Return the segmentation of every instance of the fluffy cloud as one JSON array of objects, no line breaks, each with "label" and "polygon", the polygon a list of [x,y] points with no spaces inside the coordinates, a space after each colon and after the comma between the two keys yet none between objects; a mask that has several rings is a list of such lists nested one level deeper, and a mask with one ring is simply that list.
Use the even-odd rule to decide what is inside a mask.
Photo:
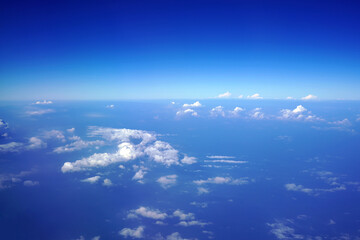
[{"label": "fluffy cloud", "polygon": [[21,150],[23,146],[23,143],[15,142],[9,142],[11,143],[4,144],[0,144],[0,152],[17,152]]},{"label": "fluffy cloud", "polygon": [[263,99],[263,97],[261,97],[259,93],[255,93],[255,94],[247,96],[248,99]]},{"label": "fluffy cloud", "polygon": [[75,128],[72,128],[65,130],[70,133],[73,133],[75,130]]},{"label": "fluffy cloud", "polygon": [[123,228],[120,232],[119,230],[119,235],[120,235],[126,238],[128,237],[135,238],[144,238],[144,226],[140,226],[134,229],[126,228]]},{"label": "fluffy cloud", "polygon": [[136,172],[132,179],[133,180],[134,180],[141,182],[138,180],[142,180],[147,172],[146,172],[141,169],[140,170]]},{"label": "fluffy cloud", "polygon": [[95,177],[91,177],[81,180],[83,182],[91,183],[92,184],[98,182],[98,181],[100,178],[100,176],[93,176]]},{"label": "fluffy cloud", "polygon": [[234,116],[238,116],[239,113],[244,111],[246,110],[240,107],[235,107],[234,110],[230,111],[229,110],[230,115]]},{"label": "fluffy cloud", "polygon": [[222,106],[218,106],[216,107],[211,109],[210,111],[210,115],[214,117],[220,116],[225,117],[225,113]]},{"label": "fluffy cloud", "polygon": [[189,108],[194,107],[192,108],[196,107],[200,107],[203,105],[198,101],[195,102],[191,104],[183,104],[184,109],[185,108]]},{"label": "fluffy cloud", "polygon": [[86,141],[82,140],[79,138],[74,138],[74,137],[71,139],[75,139],[77,140],[73,142],[64,146],[61,146],[54,149],[54,152],[59,153],[71,152],[76,151],[93,146],[102,146],[106,143],[105,142],[100,140],[90,141]]},{"label": "fluffy cloud", "polygon": [[41,115],[49,113],[56,112],[52,109],[41,109],[37,110],[29,111],[26,112],[27,114],[32,116],[33,115]]},{"label": "fluffy cloud", "polygon": [[181,210],[177,209],[177,210],[173,212],[173,216],[177,217],[181,220],[191,220],[195,219],[195,215],[192,213],[187,213],[187,214],[185,213]]},{"label": "fluffy cloud", "polygon": [[286,120],[295,120],[314,121],[319,121],[323,119],[311,114],[311,112],[301,105],[299,105],[294,109],[293,110],[287,109],[283,109],[279,112],[281,112],[281,117],[280,115],[279,119]]},{"label": "fluffy cloud", "polygon": [[309,194],[313,192],[313,190],[309,188],[306,188],[301,185],[297,185],[293,183],[288,183],[290,184],[285,184],[285,188],[289,191],[298,191],[303,192]]},{"label": "fluffy cloud", "polygon": [[209,178],[205,180],[197,180],[193,181],[194,183],[198,185],[207,184],[224,184],[237,185],[248,184],[249,182],[247,178],[234,179],[227,177],[215,177],[213,178]]},{"label": "fluffy cloud", "polygon": [[16,174],[0,174],[0,189],[4,189],[12,187],[13,185],[17,183],[21,183],[22,182],[22,178],[27,176],[33,173],[33,171],[21,171],[20,173]]},{"label": "fluffy cloud", "polygon": [[23,182],[24,186],[30,187],[39,185],[39,182],[37,181],[27,180]]},{"label": "fluffy cloud", "polygon": [[265,115],[264,117],[264,113],[261,112],[261,108],[256,108],[252,110],[249,116],[251,117],[249,118],[255,119],[259,119],[257,120],[264,119]]},{"label": "fluffy cloud", "polygon": [[198,115],[198,113],[192,109],[186,109],[184,110],[180,110],[176,112],[176,115],[179,116],[185,115],[189,115],[197,117]]},{"label": "fluffy cloud", "polygon": [[337,121],[329,122],[329,124],[344,126],[350,126],[352,125],[350,121],[346,118],[345,119]]},{"label": "fluffy cloud", "polygon": [[200,226],[202,227],[209,224],[210,223],[207,223],[195,220],[191,220],[193,221],[180,221],[179,224],[181,226],[187,227],[192,226]]},{"label": "fluffy cloud", "polygon": [[198,194],[200,195],[204,194],[208,194],[210,191],[207,189],[203,187],[198,187],[197,190],[198,190]]},{"label": "fluffy cloud", "polygon": [[28,149],[35,149],[42,148],[47,146],[47,144],[45,143],[40,139],[36,137],[31,137],[29,140],[29,142],[27,146],[25,147]]},{"label": "fluffy cloud", "polygon": [[130,218],[136,218],[140,216],[143,217],[158,220],[163,220],[169,216],[165,213],[162,213],[161,211],[157,209],[153,209],[146,207],[145,207],[142,206],[137,209],[133,210],[131,210],[127,217]]},{"label": "fluffy cloud", "polygon": [[178,175],[172,174],[174,175],[169,175],[160,177],[157,181],[164,189],[166,189],[176,184],[177,176]]},{"label": "fluffy cloud", "polygon": [[224,93],[218,95],[218,98],[229,98],[231,95],[232,94],[228,91]]},{"label": "fluffy cloud", "polygon": [[112,109],[116,106],[112,104],[111,105],[107,105],[106,108],[108,108]]},{"label": "fluffy cloud", "polygon": [[195,157],[189,157],[185,155],[183,159],[182,158],[181,163],[186,164],[193,164],[197,162]]},{"label": "fluffy cloud", "polygon": [[161,141],[154,141],[156,142],[152,144],[145,148],[144,153],[148,155],[150,159],[154,160],[156,162],[169,166],[174,164],[175,165],[179,164],[179,162],[178,151],[172,147],[169,143]]},{"label": "fluffy cloud", "polygon": [[318,98],[318,97],[310,94],[306,96],[301,98],[303,100],[314,100]]},{"label": "fluffy cloud", "polygon": [[48,131],[45,131],[42,136],[43,138],[48,139],[55,139],[63,142],[67,141],[65,139],[65,137],[62,131],[56,130],[52,130]]},{"label": "fluffy cloud", "polygon": [[108,187],[113,185],[112,181],[110,179],[106,178],[106,180],[105,178],[102,185],[104,186],[107,186]]},{"label": "fluffy cloud", "polygon": [[289,226],[282,222],[276,221],[278,222],[272,223],[267,223],[267,225],[271,228],[270,232],[278,239],[304,239],[304,236],[295,233],[295,229]]},{"label": "fluffy cloud", "polygon": [[51,101],[44,100],[42,101],[36,101],[35,104],[38,105],[46,105],[54,103]]},{"label": "fluffy cloud", "polygon": [[157,236],[156,240],[192,240],[190,239],[182,238],[180,234],[181,233],[175,232],[169,235],[165,238],[160,235]]}]

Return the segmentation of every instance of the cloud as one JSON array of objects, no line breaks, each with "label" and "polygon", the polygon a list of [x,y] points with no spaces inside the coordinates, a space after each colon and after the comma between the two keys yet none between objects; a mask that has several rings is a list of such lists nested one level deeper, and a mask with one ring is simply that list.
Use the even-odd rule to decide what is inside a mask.
[{"label": "cloud", "polygon": [[75,130],[75,128],[72,128],[65,130],[70,133],[73,133]]},{"label": "cloud", "polygon": [[218,98],[229,98],[231,95],[232,94],[228,91],[224,93],[218,95]]},{"label": "cloud", "polygon": [[222,106],[218,106],[216,107],[211,109],[210,111],[210,115],[214,117],[220,116],[225,117],[225,113]]},{"label": "cloud", "polygon": [[181,220],[191,220],[195,219],[195,215],[192,213],[187,213],[187,214],[185,213],[181,210],[178,209],[173,212],[173,216],[177,217]]},{"label": "cloud", "polygon": [[157,209],[153,209],[146,207],[145,207],[142,206],[137,209],[133,210],[131,210],[127,217],[130,218],[136,218],[140,216],[143,217],[158,220],[163,220],[169,216],[165,213],[162,213],[161,211]]},{"label": "cloud", "polygon": [[65,137],[62,131],[56,130],[51,130],[49,131],[45,131],[42,136],[43,138],[48,139],[56,139],[60,141],[65,142]]},{"label": "cloud", "polygon": [[140,170],[136,172],[132,179],[133,180],[137,180],[135,181],[141,180],[145,177],[143,176],[148,172],[146,172],[141,169]]},{"label": "cloud", "polygon": [[249,182],[247,178],[234,179],[227,177],[215,177],[213,178],[209,178],[205,180],[197,180],[193,181],[194,183],[198,185],[207,184],[224,184],[237,185],[248,184]]},{"label": "cloud", "polygon": [[314,100],[318,98],[318,97],[310,94],[306,96],[301,98],[303,100]]},{"label": "cloud", "polygon": [[159,238],[159,240],[192,240],[190,239],[182,238],[179,232],[175,232],[171,234],[166,237],[166,239],[165,239],[162,237]]},{"label": "cloud", "polygon": [[240,107],[235,107],[234,110],[228,112],[233,116],[238,116],[239,113],[244,111],[246,110]]},{"label": "cloud", "polygon": [[44,100],[42,101],[36,101],[35,104],[38,105],[46,105],[54,103],[51,101]]},{"label": "cloud", "polygon": [[43,148],[47,146],[47,144],[40,139],[36,137],[31,137],[29,140],[29,142],[27,146],[25,147],[28,149],[36,149]]},{"label": "cloud", "polygon": [[249,116],[250,116],[250,118],[259,120],[264,119],[265,115],[264,117],[264,113],[261,112],[261,108],[257,108],[253,109]]},{"label": "cloud", "polygon": [[53,151],[57,153],[61,153],[77,151],[79,150],[93,146],[101,146],[105,145],[105,142],[100,140],[90,141],[84,141],[79,138],[74,138],[74,137],[71,139],[77,139],[77,140],[69,144],[67,144],[64,146],[60,146],[55,148]]},{"label": "cloud", "polygon": [[243,95],[239,95],[238,98],[241,99],[245,96]]},{"label": "cloud", "polygon": [[202,227],[209,224],[195,219],[195,215],[192,213],[185,213],[181,210],[178,209],[174,211],[172,215],[175,217],[178,217],[180,221],[178,224],[178,225],[186,227],[193,226],[200,226]]},{"label": "cloud", "polygon": [[40,110],[28,111],[26,112],[27,114],[32,116],[33,115],[41,115],[49,113],[51,113],[56,112],[52,109],[38,109]]},{"label": "cloud", "polygon": [[23,145],[23,143],[15,142],[9,142],[11,143],[4,144],[0,144],[0,152],[18,152],[22,149]]},{"label": "cloud", "polygon": [[182,158],[181,163],[186,164],[193,164],[197,162],[195,157],[188,157],[186,154],[183,159]]},{"label": "cloud", "polygon": [[192,109],[186,109],[184,110],[180,110],[176,112],[177,117],[178,116],[187,115],[195,116],[195,117],[199,116],[197,112]]},{"label": "cloud", "polygon": [[93,184],[97,182],[98,182],[98,181],[100,178],[100,176],[93,176],[95,177],[91,177],[81,180],[81,182],[85,182]]},{"label": "cloud", "polygon": [[290,96],[286,97],[287,100],[294,100],[296,98],[294,98]]},{"label": "cloud", "polygon": [[247,96],[248,99],[263,99],[263,97],[261,97],[259,93],[255,93],[255,94]]},{"label": "cloud", "polygon": [[192,226],[200,226],[202,227],[208,225],[209,223],[199,221],[195,220],[191,220],[193,221],[180,221],[179,224],[181,226],[187,227]]},{"label": "cloud", "polygon": [[111,105],[107,105],[106,108],[108,108],[112,109],[116,106],[112,104]]},{"label": "cloud", "polygon": [[30,187],[39,185],[39,182],[37,181],[27,180],[23,182],[24,186]]},{"label": "cloud", "polygon": [[219,159],[215,160],[204,160],[204,162],[219,163],[227,163],[238,164],[242,164],[247,163],[247,161],[243,161],[231,160],[222,159]]},{"label": "cloud", "polygon": [[191,104],[183,104],[184,109],[185,108],[189,108],[194,107],[192,108],[197,107],[202,107],[202,104],[198,101],[195,102]]},{"label": "cloud", "polygon": [[207,158],[214,159],[233,159],[236,157],[232,156],[228,156],[218,155],[213,155],[211,156],[206,156]]},{"label": "cloud", "polygon": [[198,194],[200,195],[204,194],[208,194],[210,191],[207,189],[203,187],[198,187],[197,190],[198,190]]},{"label": "cloud", "polygon": [[22,172],[15,174],[7,173],[0,174],[0,189],[5,189],[14,186],[14,184],[21,183],[23,177],[30,175],[35,171],[33,170],[31,171],[20,171]]},{"label": "cloud", "polygon": [[267,223],[267,225],[271,228],[270,232],[278,239],[286,239],[284,240],[291,239],[304,239],[304,236],[299,234],[296,234],[294,228],[290,227],[284,223],[278,221],[274,223]]},{"label": "cloud", "polygon": [[297,185],[293,183],[288,183],[290,184],[285,184],[285,186],[286,190],[291,191],[298,191],[303,192],[309,194],[310,194],[314,191],[312,189],[303,187],[302,185]]},{"label": "cloud", "polygon": [[7,123],[2,119],[0,119],[0,129],[7,129],[8,127],[8,123]]},{"label": "cloud", "polygon": [[346,118],[345,119],[337,121],[329,122],[329,124],[337,125],[346,126],[350,126],[352,125],[350,121]]},{"label": "cloud", "polygon": [[112,181],[110,179],[106,178],[106,180],[105,178],[102,185],[104,186],[107,186],[108,187],[113,185]]},{"label": "cloud", "polygon": [[161,141],[154,141],[156,142],[152,144],[145,148],[144,153],[148,155],[150,159],[158,163],[161,163],[168,166],[173,165],[177,165],[179,164],[178,151],[172,147],[169,143]]},{"label": "cloud", "polygon": [[166,189],[175,185],[176,184],[177,176],[178,175],[172,174],[174,175],[169,175],[160,177],[157,181],[164,189]]},{"label": "cloud", "polygon": [[292,110],[288,109],[283,109],[279,112],[281,112],[281,116],[279,117],[278,118],[282,120],[295,120],[314,121],[319,121],[323,120],[315,115],[314,115],[304,107],[302,105],[298,105],[295,109]]},{"label": "cloud", "polygon": [[123,228],[120,232],[119,230],[119,235],[120,235],[126,238],[128,237],[135,238],[144,238],[144,231],[145,227],[144,226],[140,226],[134,229],[126,228]]}]

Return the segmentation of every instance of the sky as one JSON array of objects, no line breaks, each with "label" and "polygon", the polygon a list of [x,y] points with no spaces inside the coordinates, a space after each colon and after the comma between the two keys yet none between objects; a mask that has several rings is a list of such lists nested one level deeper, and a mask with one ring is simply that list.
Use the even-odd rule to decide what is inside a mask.
[{"label": "sky", "polygon": [[36,100],[40,99],[63,100],[140,99],[194,99],[211,98],[230,91],[231,97],[250,96],[257,93],[265,99],[283,99],[290,97],[299,99],[310,94],[321,100],[334,99],[359,100],[360,80],[360,16],[358,12],[360,5],[357,1],[161,1],[49,1],[16,1],[4,0],[0,12],[0,100]]}]

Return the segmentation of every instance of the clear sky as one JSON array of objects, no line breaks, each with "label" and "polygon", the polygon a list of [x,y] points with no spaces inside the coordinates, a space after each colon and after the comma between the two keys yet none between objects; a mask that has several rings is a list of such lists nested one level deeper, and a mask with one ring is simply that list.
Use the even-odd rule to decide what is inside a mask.
[{"label": "clear sky", "polygon": [[360,99],[360,1],[316,1],[310,0],[292,1],[214,1],[208,0],[158,1],[140,0],[122,1],[30,1],[4,0],[0,9],[0,100],[45,99],[146,99],[169,98],[208,98],[229,91],[233,97],[258,93],[265,98],[285,98],[289,96],[297,98],[312,94],[321,99]]}]

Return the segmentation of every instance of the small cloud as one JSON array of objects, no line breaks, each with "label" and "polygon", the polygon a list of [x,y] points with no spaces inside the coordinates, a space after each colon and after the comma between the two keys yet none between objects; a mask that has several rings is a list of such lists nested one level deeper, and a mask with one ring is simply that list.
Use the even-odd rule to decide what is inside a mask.
[{"label": "small cloud", "polygon": [[56,139],[61,141],[63,142],[67,141],[65,139],[65,137],[62,131],[56,130],[52,130],[50,131],[45,131],[43,134],[43,138],[48,139]]},{"label": "small cloud", "polygon": [[246,110],[240,107],[235,107],[233,111],[229,111],[230,113],[230,115],[234,116],[238,116],[239,113],[244,111]]},{"label": "small cloud", "polygon": [[11,143],[4,144],[0,144],[0,152],[18,152],[22,149],[23,145],[23,143],[15,142],[9,142]]},{"label": "small cloud", "polygon": [[346,126],[350,126],[352,125],[350,121],[346,118],[345,119],[337,121],[329,122],[329,124],[337,125]]},{"label": "small cloud", "polygon": [[183,159],[182,158],[181,163],[186,164],[193,164],[197,162],[195,157],[188,157],[186,154]]},{"label": "small cloud", "polygon": [[93,176],[95,177],[91,177],[81,180],[81,182],[85,182],[93,184],[97,182],[98,182],[98,181],[100,178],[100,176]]},{"label": "small cloud", "polygon": [[198,107],[202,107],[202,104],[198,101],[195,102],[191,104],[183,104],[184,109],[185,108]]},{"label": "small cloud", "polygon": [[321,121],[322,119],[316,116],[311,114],[311,112],[301,105],[299,105],[294,109],[293,110],[287,109],[283,109],[279,112],[281,112],[281,116],[277,118],[284,120],[295,120],[314,121]]},{"label": "small cloud", "polygon": [[31,186],[35,186],[39,185],[39,182],[37,181],[27,180],[23,182],[24,186],[31,187]]},{"label": "small cloud", "polygon": [[197,117],[198,115],[198,113],[192,109],[188,109],[184,110],[179,110],[176,114],[177,116],[188,115],[194,116]]},{"label": "small cloud", "polygon": [[286,97],[287,100],[294,100],[296,98],[294,98],[290,96]]},{"label": "small cloud", "polygon": [[102,185],[104,186],[108,186],[108,187],[113,185],[112,181],[110,179],[106,178],[106,180],[105,178]]},{"label": "small cloud", "polygon": [[33,104],[40,105],[46,105],[54,103],[51,101],[44,100],[42,101],[37,101]]},{"label": "small cloud", "polygon": [[132,179],[132,180],[139,181],[143,179],[145,174],[148,172],[142,170],[141,168],[140,170],[136,172]]},{"label": "small cloud", "polygon": [[37,149],[42,148],[47,146],[47,144],[40,139],[36,137],[31,137],[29,140],[29,144],[25,147],[28,149]]},{"label": "small cloud", "polygon": [[259,93],[255,93],[255,94],[247,96],[248,99],[263,99],[263,97],[261,97]]},{"label": "small cloud", "polygon": [[206,156],[207,158],[214,159],[233,159],[236,157],[232,156],[228,156],[218,155],[213,155],[211,156]]},{"label": "small cloud", "polygon": [[27,114],[32,116],[33,115],[41,115],[49,113],[51,113],[56,112],[52,109],[39,109],[41,110],[28,111],[26,112]]},{"label": "small cloud", "polygon": [[241,99],[245,96],[243,95],[239,95],[238,98]]},{"label": "small cloud", "polygon": [[301,98],[303,100],[314,100],[318,98],[317,96],[310,94],[306,96]]},{"label": "small cloud", "polygon": [[298,191],[303,192],[309,194],[310,194],[314,191],[312,189],[303,187],[302,185],[297,185],[293,183],[288,183],[290,184],[285,184],[285,186],[286,190],[291,191]]},{"label": "small cloud", "polygon": [[119,230],[119,235],[120,235],[126,238],[128,237],[135,238],[144,238],[144,226],[140,226],[137,228],[133,229],[127,228],[123,228],[120,232]]},{"label": "small cloud", "polygon": [[163,220],[169,216],[165,213],[162,213],[161,211],[157,209],[153,209],[146,207],[145,207],[142,206],[137,209],[133,210],[131,210],[127,217],[130,218],[136,218],[140,216],[143,217],[158,220]]},{"label": "small cloud", "polygon": [[225,177],[215,177],[213,178],[209,178],[205,180],[197,180],[193,181],[194,183],[198,185],[207,184],[222,184],[239,185],[248,184],[249,182],[247,178],[231,179],[233,178]]},{"label": "small cloud", "polygon": [[251,117],[249,118],[255,119],[259,119],[257,120],[264,119],[265,115],[264,117],[264,113],[261,112],[261,108],[256,108],[254,109],[253,109],[249,116]]},{"label": "small cloud", "polygon": [[174,175],[169,175],[161,177],[156,181],[165,189],[166,189],[170,187],[175,185],[176,184],[177,176],[178,175],[172,174]]},{"label": "small cloud", "polygon": [[75,130],[75,128],[72,128],[65,130],[70,133],[73,133]]},{"label": "small cloud", "polygon": [[198,187],[197,190],[198,190],[198,194],[200,195],[204,194],[208,194],[210,191],[207,189],[203,187]]},{"label": "small cloud", "polygon": [[228,91],[224,93],[218,95],[218,98],[229,98],[231,95],[232,94]]},{"label": "small cloud", "polygon": [[216,107],[211,109],[210,111],[210,115],[214,117],[220,116],[225,117],[225,113],[222,106],[218,106]]},{"label": "small cloud", "polygon": [[112,109],[116,106],[112,104],[111,105],[107,105],[106,108]]},{"label": "small cloud", "polygon": [[173,105],[176,103],[173,101],[170,103]]}]

